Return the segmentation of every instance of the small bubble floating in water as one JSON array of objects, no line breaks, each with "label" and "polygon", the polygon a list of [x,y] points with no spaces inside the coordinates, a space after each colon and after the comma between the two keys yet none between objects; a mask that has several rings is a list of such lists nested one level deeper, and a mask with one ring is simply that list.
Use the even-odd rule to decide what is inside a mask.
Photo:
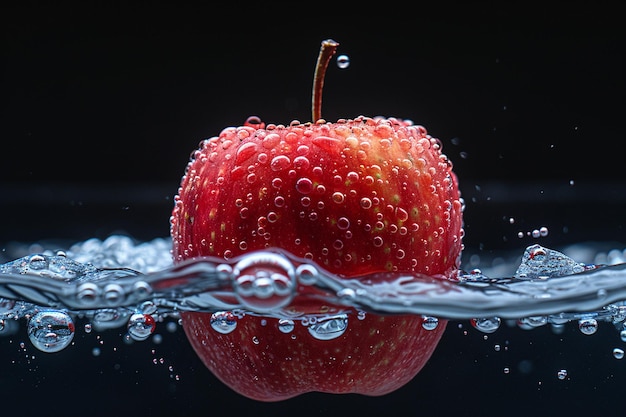
[{"label": "small bubble floating in water", "polygon": [[74,338],[75,330],[74,323],[71,317],[67,313],[60,311],[41,311],[32,316],[28,322],[27,329],[28,336],[33,345],[40,350],[48,353],[61,351],[69,345]]}]

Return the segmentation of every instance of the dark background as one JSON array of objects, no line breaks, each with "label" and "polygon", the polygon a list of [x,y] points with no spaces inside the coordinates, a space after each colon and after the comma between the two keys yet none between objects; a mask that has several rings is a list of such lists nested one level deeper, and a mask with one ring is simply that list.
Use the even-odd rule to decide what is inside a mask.
[{"label": "dark background", "polygon": [[[327,120],[365,115],[405,117],[423,125],[444,143],[444,150],[454,164],[467,205],[465,216],[467,253],[491,257],[504,250],[519,253],[536,239],[516,235],[545,225],[551,232],[538,243],[553,247],[582,242],[604,242],[622,249],[626,243],[624,213],[626,208],[624,58],[625,39],[620,1],[592,2],[487,2],[461,5],[453,2],[370,5],[336,6],[315,3],[286,6],[229,3],[197,6],[115,2],[60,7],[55,5],[0,6],[1,47],[0,52],[0,156],[0,249],[8,259],[8,243],[54,240],[73,242],[120,232],[141,240],[167,236],[173,199],[188,158],[200,141],[255,114],[271,124],[310,120],[311,84],[320,41],[331,37],[340,43],[338,54],[350,55],[351,67],[341,70],[332,63],[326,78],[322,113]],[[579,413],[614,415],[623,410],[619,394],[626,381],[625,365],[611,356],[612,347],[624,345],[610,326],[591,338],[572,328],[561,337],[544,328],[530,332],[505,328],[483,341],[483,335],[453,323],[428,367],[410,385],[384,398],[310,395],[279,404],[259,404],[236,396],[214,379],[197,359],[181,333],[165,333],[161,346],[146,342],[125,347],[116,331],[103,333],[102,355],[94,358],[89,350],[100,343],[94,334],[77,336],[75,347],[51,356],[19,347],[20,338],[0,339],[0,391],[5,399],[3,408],[28,415],[37,411],[52,415],[236,415],[297,413],[370,415],[390,412],[401,415],[537,415]],[[562,382],[555,377],[559,369],[568,368],[571,378]],[[508,352],[495,352],[492,345],[510,343]],[[164,365],[151,360],[164,357]]]}]

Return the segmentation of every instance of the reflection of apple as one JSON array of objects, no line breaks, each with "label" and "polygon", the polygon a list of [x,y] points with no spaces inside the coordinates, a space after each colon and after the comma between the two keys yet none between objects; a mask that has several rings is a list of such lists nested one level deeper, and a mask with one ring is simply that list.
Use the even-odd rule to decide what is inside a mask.
[{"label": "reflection of apple", "polygon": [[[322,45],[314,91],[314,123],[291,123],[287,126],[265,124],[252,117],[241,127],[225,129],[216,137],[204,141],[191,160],[182,181],[171,222],[175,262],[202,256],[219,256],[227,259],[255,250],[277,247],[313,261],[338,276],[353,277],[384,271],[417,273],[445,277],[457,270],[462,246],[462,207],[456,178],[438,140],[429,136],[424,128],[402,120],[361,117],[329,123],[319,119],[320,94],[324,71],[338,44],[326,40]],[[211,326],[211,315],[206,313],[183,313],[183,326],[194,348],[208,368],[227,385],[247,397],[265,401],[277,401],[311,391],[381,395],[399,388],[415,376],[431,356],[445,328],[444,320],[433,330],[425,330],[421,315],[379,316],[371,313],[359,318],[355,310],[348,318],[336,317],[331,326],[348,326],[329,341],[314,338],[312,329],[297,322],[291,332],[284,332],[277,319],[247,315],[237,320],[236,329],[230,333],[216,331]],[[333,314],[339,307],[307,301],[307,312]],[[292,308],[304,303],[303,297],[297,297]]]}]

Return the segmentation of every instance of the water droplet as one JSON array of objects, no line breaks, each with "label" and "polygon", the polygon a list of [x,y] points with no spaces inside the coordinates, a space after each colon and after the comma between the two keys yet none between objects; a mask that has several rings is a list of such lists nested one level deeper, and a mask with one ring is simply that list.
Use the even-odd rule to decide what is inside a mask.
[{"label": "water droplet", "polygon": [[613,351],[613,356],[617,359],[623,359],[625,354],[623,349],[619,348],[614,348]]},{"label": "water droplet", "polygon": [[395,210],[395,214],[398,220],[402,221],[403,222],[407,220],[408,220],[409,215],[407,211],[400,207],[397,207]]},{"label": "water droplet", "polygon": [[213,329],[218,332],[222,334],[226,334],[230,333],[235,329],[237,325],[236,316],[232,312],[228,311],[220,311],[212,313],[210,320],[210,324]]},{"label": "water droplet", "polygon": [[423,318],[422,327],[426,330],[432,331],[433,330],[437,328],[438,324],[439,323],[438,318],[430,316],[423,316]]},{"label": "water droplet", "polygon": [[540,327],[548,324],[548,318],[545,316],[533,316],[519,319],[517,324],[520,328],[525,329],[530,329]]},{"label": "water droplet", "polygon": [[99,328],[106,328],[114,326],[118,324],[118,320],[123,322],[119,324],[123,324],[126,320],[125,315],[120,315],[117,310],[113,309],[102,309],[97,311],[93,318],[93,325]]},{"label": "water droplet", "polygon": [[338,68],[342,69],[346,69],[347,68],[350,66],[350,59],[348,55],[342,54],[343,55],[339,55],[336,60]]},{"label": "water droplet", "polygon": [[77,298],[82,304],[87,305],[92,305],[97,301],[99,289],[97,285],[89,282],[84,283],[79,285],[77,289]]},{"label": "water droplet", "polygon": [[335,203],[339,204],[343,203],[345,199],[345,195],[343,193],[339,192],[334,192],[332,195],[332,199]]},{"label": "water droplet", "polygon": [[154,314],[156,313],[158,308],[155,302],[151,300],[148,300],[144,302],[139,306],[138,311],[139,312],[143,314]]},{"label": "water droplet", "polygon": [[156,327],[156,323],[152,315],[140,313],[133,313],[128,322],[128,332],[131,338],[136,341],[142,341],[147,339],[154,331]]},{"label": "water droplet", "polygon": [[291,332],[294,330],[295,326],[293,321],[289,319],[280,319],[278,322],[278,328],[281,332],[286,334]]},{"label": "water droplet", "polygon": [[362,197],[360,201],[360,206],[364,209],[368,209],[372,207],[372,200],[366,197]]},{"label": "water droplet", "polygon": [[620,337],[622,341],[626,342],[626,330],[622,330],[620,333]]},{"label": "water droplet", "polygon": [[344,313],[339,315],[319,318],[308,326],[309,333],[315,338],[319,340],[332,340],[344,334],[348,325],[348,316]]},{"label": "water droplet", "polygon": [[257,151],[257,147],[256,143],[252,142],[247,142],[238,148],[236,152],[235,161],[236,164],[241,164],[253,156]]},{"label": "water droplet", "polygon": [[305,170],[309,168],[310,164],[309,160],[307,157],[303,156],[299,156],[294,159],[294,166],[296,169],[300,169]]},{"label": "water droplet", "polygon": [[473,319],[470,321],[473,327],[480,331],[484,333],[494,333],[500,326],[502,320],[498,317],[491,317],[489,318],[483,318]]},{"label": "water droplet", "polygon": [[375,247],[379,247],[383,245],[383,238],[379,236],[375,236],[372,241],[372,242]]},{"label": "water droplet", "polygon": [[308,194],[312,192],[313,188],[313,182],[308,178],[303,178],[297,179],[296,186],[296,190],[301,193],[304,194]]},{"label": "water droplet", "polygon": [[595,333],[598,329],[598,324],[597,320],[593,319],[589,318],[591,319],[580,319],[578,325],[579,325],[579,329],[583,334],[587,335],[591,335]]},{"label": "water droplet", "polygon": [[304,285],[314,285],[317,281],[319,275],[319,271],[313,265],[307,264],[300,264],[296,269],[296,275],[300,283]]},{"label": "water droplet", "polygon": [[271,134],[268,134],[262,139],[262,143],[263,147],[267,149],[271,149],[277,146],[280,142],[280,137],[278,134],[274,133],[269,133]]},{"label": "water droplet", "polygon": [[311,199],[309,197],[305,196],[306,197],[302,197],[300,201],[301,201],[301,205],[304,207],[308,207],[310,205],[311,201]]},{"label": "water droplet", "polygon": [[256,129],[260,129],[264,128],[265,124],[262,121],[258,116],[249,116],[244,123],[245,126],[248,126]]},{"label": "water droplet", "polygon": [[67,313],[60,311],[41,311],[32,316],[28,322],[27,329],[28,336],[33,345],[38,349],[44,352],[51,353],[60,351],[68,346],[74,337],[75,329],[73,321]]},{"label": "water droplet", "polygon": [[291,164],[291,160],[287,156],[283,155],[280,155],[273,158],[270,163],[270,166],[273,171],[281,171],[288,168]]},{"label": "water droplet", "polygon": [[331,154],[335,154],[339,153],[342,149],[342,145],[341,141],[335,138],[324,136],[317,136],[310,141],[315,145],[319,147],[323,150]]},{"label": "water droplet", "polygon": [[282,179],[277,177],[278,178],[274,178],[271,183],[274,188],[279,189],[282,185]]},{"label": "water droplet", "polygon": [[557,378],[560,380],[564,380],[567,378],[568,372],[566,369],[562,369],[557,372]]},{"label": "water droplet", "polygon": [[266,164],[269,158],[267,154],[265,153],[259,153],[257,157],[257,161],[262,164]]},{"label": "water droplet", "polygon": [[283,207],[285,203],[285,201],[284,197],[280,196],[276,196],[278,197],[275,197],[274,202],[275,206],[279,208]]},{"label": "water droplet", "polygon": [[357,183],[359,181],[360,177],[358,173],[353,171],[350,171],[346,176],[346,180],[351,184]]},{"label": "water droplet", "polygon": [[348,218],[344,217],[340,217],[337,221],[337,227],[341,230],[347,230],[350,226],[350,221]]},{"label": "water droplet", "polygon": [[257,254],[250,254],[237,263],[233,268],[232,273],[233,286],[238,299],[245,307],[255,312],[265,312],[285,306],[293,299],[296,288],[296,273],[293,266],[288,259],[278,254],[268,253],[261,253]]},{"label": "water droplet", "polygon": [[30,257],[28,261],[28,265],[30,269],[35,270],[40,270],[47,269],[48,267],[48,262],[46,257],[40,254],[35,254]]}]

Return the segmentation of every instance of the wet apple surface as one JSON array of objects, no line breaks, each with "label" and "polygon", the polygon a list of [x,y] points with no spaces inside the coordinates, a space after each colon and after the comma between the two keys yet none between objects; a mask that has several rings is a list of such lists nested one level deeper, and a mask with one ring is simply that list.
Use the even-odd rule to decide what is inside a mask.
[{"label": "wet apple surface", "polygon": [[[313,116],[316,123],[291,122],[287,125],[266,125],[259,119],[251,116],[243,126],[224,129],[219,135],[202,142],[186,169],[171,218],[174,262],[205,256],[216,256],[228,259],[254,250],[278,248],[312,261],[338,276],[353,277],[380,272],[406,272],[450,279],[459,266],[462,247],[462,206],[457,179],[439,141],[428,134],[424,127],[400,119],[360,117],[330,123],[319,118],[324,70],[338,44],[330,39],[322,42],[314,84]],[[436,330],[424,329],[422,316],[380,316],[369,314],[359,321],[354,311],[344,319],[348,330],[331,340],[314,340],[305,326],[296,326],[290,337],[280,332],[276,320],[252,316],[243,318],[232,333],[214,332],[205,313],[183,313],[183,326],[194,348],[208,368],[231,388],[248,397],[265,401],[277,401],[310,391],[382,395],[401,387],[416,375],[430,357],[445,327],[443,319]],[[297,298],[290,307],[294,314],[331,314],[338,306],[308,304],[305,312],[299,307]]]}]

